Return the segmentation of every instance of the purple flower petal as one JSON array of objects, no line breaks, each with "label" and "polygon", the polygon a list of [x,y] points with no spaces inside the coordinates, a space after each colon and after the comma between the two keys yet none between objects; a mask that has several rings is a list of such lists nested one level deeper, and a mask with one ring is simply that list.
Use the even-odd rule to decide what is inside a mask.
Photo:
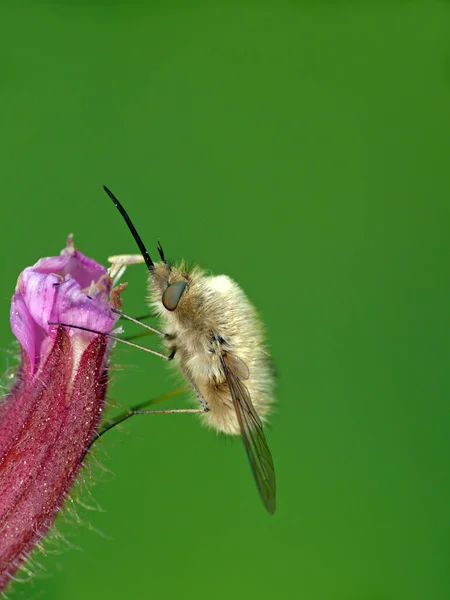
[{"label": "purple flower petal", "polygon": [[[59,256],[40,259],[33,267],[26,268],[20,275],[12,301],[11,312],[11,325],[13,332],[28,355],[33,372],[37,369],[39,361],[45,355],[46,339],[55,337],[56,326],[49,325],[49,321],[77,325],[105,333],[110,332],[118,316],[111,312],[108,299],[112,283],[106,273],[106,269],[74,248],[70,237],[68,245]],[[79,331],[71,330],[69,335],[80,335]],[[86,339],[92,339],[92,335],[86,335]]]},{"label": "purple flower petal", "polygon": [[87,257],[74,247],[72,236],[68,236],[67,245],[61,252],[59,256],[43,258],[38,261],[31,269],[45,275],[54,274],[59,275],[63,278],[68,274],[79,283],[81,289],[89,287],[91,283],[100,280],[102,276],[106,275],[106,269],[94,260]]},{"label": "purple flower petal", "polygon": [[[106,393],[108,359],[111,346],[106,336],[114,327],[118,317],[112,310],[108,300],[112,283],[103,267],[75,250],[70,237],[67,246],[58,257],[43,258],[20,274],[11,306],[11,328],[22,346],[22,362],[18,373],[17,384],[0,404],[0,594],[28,554],[48,530],[61,507],[79,470],[85,450],[97,431]],[[49,321],[61,322],[96,330],[99,334],[61,326],[49,325]]]}]

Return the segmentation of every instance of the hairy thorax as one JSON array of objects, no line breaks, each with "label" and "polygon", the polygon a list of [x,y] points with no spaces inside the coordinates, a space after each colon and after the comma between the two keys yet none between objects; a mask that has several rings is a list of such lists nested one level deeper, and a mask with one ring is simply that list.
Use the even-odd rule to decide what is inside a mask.
[{"label": "hairy thorax", "polygon": [[175,362],[187,378],[196,385],[208,405],[209,411],[202,416],[206,424],[217,430],[230,434],[239,434],[239,427],[230,392],[219,357],[233,356],[243,362],[249,370],[245,382],[255,407],[262,419],[267,414],[272,398],[272,381],[268,370],[261,326],[252,306],[238,285],[227,276],[208,277],[198,270],[190,274],[183,272],[188,287],[175,312],[166,311],[158,297],[163,292],[165,283],[160,277],[158,285],[150,289],[152,304],[160,315],[162,327],[168,335],[165,341],[170,354],[175,350]]}]

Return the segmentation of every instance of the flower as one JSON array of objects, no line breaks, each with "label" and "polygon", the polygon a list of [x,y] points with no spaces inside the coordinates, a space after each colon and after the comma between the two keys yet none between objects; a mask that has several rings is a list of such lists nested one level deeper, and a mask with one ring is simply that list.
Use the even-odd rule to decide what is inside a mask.
[{"label": "flower", "polygon": [[[0,405],[0,593],[33,548],[47,532],[62,505],[80,469],[85,450],[97,431],[106,393],[108,362],[112,343],[107,336],[115,326],[118,317],[109,300],[112,284],[105,268],[75,249],[71,237],[59,256],[43,258],[20,274],[11,306],[11,328],[21,347],[21,362],[14,387]],[[48,323],[68,323],[100,332],[95,333]]]}]

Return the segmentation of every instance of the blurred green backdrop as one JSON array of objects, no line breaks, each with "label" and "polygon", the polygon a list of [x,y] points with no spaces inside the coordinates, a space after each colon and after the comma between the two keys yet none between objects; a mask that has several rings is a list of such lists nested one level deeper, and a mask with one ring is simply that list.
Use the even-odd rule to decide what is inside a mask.
[{"label": "blurred green backdrop", "polygon": [[[139,2],[14,2],[1,2],[0,25],[1,346],[10,348],[9,302],[19,271],[39,258],[59,252],[71,231],[80,250],[103,262],[112,253],[135,252],[134,242],[100,186],[107,183],[124,203],[152,252],[159,237],[169,257],[192,259],[216,273],[227,273],[240,283],[263,314],[278,373],[278,408],[267,434],[278,476],[278,513],[269,518],[260,503],[240,441],[220,439],[187,416],[136,418],[105,436],[97,455],[105,470],[95,466],[82,501],[99,504],[105,512],[77,510],[90,527],[59,520],[59,530],[78,550],[57,542],[57,553],[36,557],[45,569],[29,583],[14,586],[9,598],[55,599],[174,598],[299,598],[310,600],[438,600],[450,597],[448,437],[449,362],[450,73],[449,4],[445,2]],[[119,348],[114,354],[115,372],[110,394],[123,407],[171,389],[175,385],[165,366],[152,356]],[[126,311],[135,315],[145,312],[145,268],[139,265],[127,273]]]}]

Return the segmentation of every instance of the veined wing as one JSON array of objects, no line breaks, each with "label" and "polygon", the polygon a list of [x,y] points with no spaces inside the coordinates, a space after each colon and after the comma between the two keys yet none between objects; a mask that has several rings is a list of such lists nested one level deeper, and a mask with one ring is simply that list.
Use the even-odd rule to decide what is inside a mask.
[{"label": "veined wing", "polygon": [[252,403],[248,389],[238,376],[233,369],[233,360],[228,360],[226,355],[218,354],[232,398],[238,421],[243,441],[250,463],[254,478],[256,482],[260,496],[268,512],[274,514],[276,507],[276,482],[273,461],[264,433],[261,421]]}]

